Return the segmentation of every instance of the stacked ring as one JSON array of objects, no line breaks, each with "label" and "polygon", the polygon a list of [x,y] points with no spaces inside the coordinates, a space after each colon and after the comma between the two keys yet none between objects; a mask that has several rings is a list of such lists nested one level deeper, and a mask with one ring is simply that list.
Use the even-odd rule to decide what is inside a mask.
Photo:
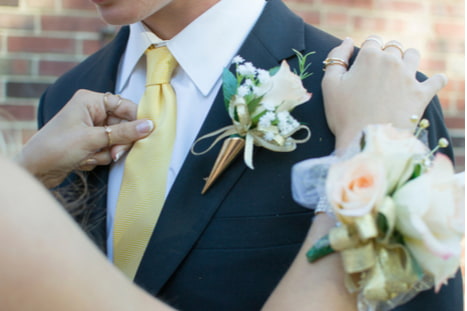
[{"label": "stacked ring", "polygon": [[370,37],[366,39],[362,44],[362,47],[365,43],[365,42],[369,41],[373,41],[377,43],[380,47],[382,51],[384,49],[384,45],[382,41],[379,39],[374,37]]},{"label": "stacked ring", "polygon": [[383,50],[384,50],[389,47],[393,47],[399,50],[402,56],[403,54],[404,56],[404,52],[402,46],[398,42],[394,41],[389,41],[391,42],[386,43],[383,48]]},{"label": "stacked ring", "polygon": [[324,65],[323,70],[324,71],[326,70],[327,66],[334,65],[338,65],[343,66],[346,70],[348,67],[348,63],[344,60],[340,58],[326,58],[323,62]]}]

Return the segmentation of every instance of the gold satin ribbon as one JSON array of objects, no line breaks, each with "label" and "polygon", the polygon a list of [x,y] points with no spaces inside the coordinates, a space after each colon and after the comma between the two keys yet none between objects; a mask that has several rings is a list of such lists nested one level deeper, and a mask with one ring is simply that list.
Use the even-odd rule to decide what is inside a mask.
[{"label": "gold satin ribbon", "polygon": [[341,253],[344,269],[346,273],[346,286],[350,292],[360,291],[367,301],[386,301],[410,290],[413,285],[420,280],[413,265],[413,261],[406,247],[401,244],[389,240],[393,233],[395,221],[395,206],[391,198],[387,197],[379,209],[380,217],[385,216],[387,231],[382,233],[377,227],[376,215],[370,214],[360,217],[347,217],[341,226],[331,229],[328,237],[332,248]]},{"label": "gold satin ribbon", "polygon": [[[305,125],[300,125],[291,132],[284,134],[279,134],[276,128],[272,142],[265,140],[263,137],[265,130],[272,130],[272,128],[252,128],[252,121],[246,104],[242,99],[234,98],[233,104],[229,105],[229,114],[233,122],[233,125],[226,126],[218,130],[209,133],[197,139],[192,146],[191,151],[194,155],[202,155],[208,152],[219,142],[225,138],[235,135],[245,139],[244,156],[244,162],[250,169],[254,169],[253,162],[253,146],[263,147],[274,152],[287,152],[294,151],[298,144],[308,141],[311,135],[310,129]],[[217,136],[208,148],[200,152],[194,150],[196,146],[200,141]],[[295,139],[290,136],[301,130],[305,130],[307,133],[306,137],[302,139]],[[234,117],[238,115],[238,120]]]}]

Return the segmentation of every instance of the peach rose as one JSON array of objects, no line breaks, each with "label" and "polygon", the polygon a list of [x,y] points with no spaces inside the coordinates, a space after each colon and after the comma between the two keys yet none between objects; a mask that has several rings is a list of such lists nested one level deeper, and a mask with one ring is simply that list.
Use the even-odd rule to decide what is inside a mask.
[{"label": "peach rose", "polygon": [[330,167],[326,184],[327,197],[336,215],[341,222],[346,223],[351,222],[353,217],[358,217],[363,216],[369,213],[380,204],[386,195],[387,188],[386,173],[383,163],[380,158],[372,156],[368,154],[361,153],[346,161],[338,162]]},{"label": "peach rose", "polygon": [[386,167],[389,192],[393,191],[408,180],[412,174],[414,162],[416,156],[422,157],[429,152],[428,148],[408,130],[403,130],[395,128],[389,124],[369,125],[365,131],[365,144],[363,152],[370,152],[382,157]]},{"label": "peach rose", "polygon": [[255,116],[267,110],[279,112],[282,111],[290,111],[297,106],[308,101],[311,97],[311,93],[308,93],[306,89],[304,88],[300,77],[291,71],[287,62],[283,61],[278,72],[274,75],[265,83],[259,86],[258,93],[260,94],[264,94],[261,104],[252,115]]},{"label": "peach rose", "polygon": [[451,161],[444,154],[438,154],[428,172],[408,182],[395,192],[393,197],[396,205],[397,216],[396,223],[396,229],[404,235],[404,241],[411,252],[425,271],[434,276],[436,292],[441,286],[448,278],[453,276],[459,266],[461,250],[461,241],[464,235],[464,218],[465,188],[464,175],[455,175]]}]

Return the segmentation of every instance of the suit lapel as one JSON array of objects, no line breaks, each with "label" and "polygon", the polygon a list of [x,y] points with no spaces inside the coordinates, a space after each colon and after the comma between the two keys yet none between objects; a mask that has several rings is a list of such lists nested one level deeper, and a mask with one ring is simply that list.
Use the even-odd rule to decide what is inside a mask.
[{"label": "suit lapel", "polygon": [[[207,154],[200,156],[188,155],[167,199],[138,271],[135,278],[135,282],[153,294],[157,294],[187,255],[211,219],[223,200],[247,168],[239,156],[208,191],[205,195],[201,195],[201,190],[204,185],[204,178],[208,175],[221,146],[217,146]],[[238,54],[259,68],[268,69],[279,65],[280,60],[293,56],[292,47],[299,50],[304,48],[303,30],[304,26],[303,21],[290,12],[281,1],[276,0],[269,1],[256,25],[244,43]],[[199,133],[198,137],[232,123],[225,110],[222,91],[220,91]],[[204,149],[200,144],[199,148]]]}]

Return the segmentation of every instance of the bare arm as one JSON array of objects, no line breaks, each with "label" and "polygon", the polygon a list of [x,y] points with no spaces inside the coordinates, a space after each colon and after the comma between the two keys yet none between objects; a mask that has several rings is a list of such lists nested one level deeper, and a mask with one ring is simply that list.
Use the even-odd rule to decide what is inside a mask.
[{"label": "bare arm", "polygon": [[[391,123],[397,127],[414,129],[416,124],[411,121],[411,115],[421,116],[432,97],[447,83],[444,75],[436,75],[422,83],[416,80],[415,75],[419,62],[419,53],[411,48],[403,53],[393,46],[384,50],[378,44],[379,37],[373,37],[363,44],[362,48],[353,65],[349,70],[340,65],[328,65],[323,81],[323,87],[326,115],[329,126],[336,136],[336,152],[344,150],[361,130],[368,124],[383,123]],[[315,241],[328,233],[335,223],[329,215],[319,214],[314,218],[312,226],[300,251],[290,268],[273,293],[264,307],[265,310],[357,310],[355,295],[349,294],[344,285],[344,271],[338,254],[329,255],[311,264],[307,262],[305,254]],[[328,57],[341,59],[348,62],[353,50],[353,41],[347,38],[342,44],[331,51]]]},{"label": "bare arm", "polygon": [[0,240],[3,250],[0,254],[0,301],[4,310],[35,310],[39,311],[62,310],[170,310],[170,308],[161,303],[131,283],[115,268],[107,260],[93,245],[68,215],[37,181],[24,171],[12,163],[0,157],[0,196],[2,200],[0,211]]}]

